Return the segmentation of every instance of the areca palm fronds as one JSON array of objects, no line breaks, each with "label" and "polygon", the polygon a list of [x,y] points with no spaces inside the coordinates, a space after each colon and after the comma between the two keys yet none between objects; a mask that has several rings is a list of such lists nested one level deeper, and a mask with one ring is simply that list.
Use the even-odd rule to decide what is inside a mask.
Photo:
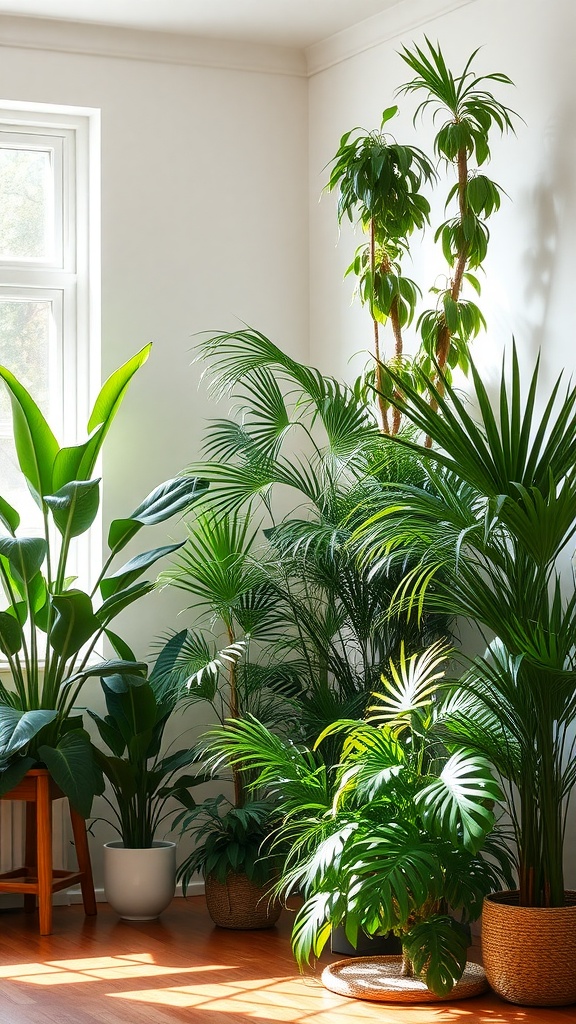
[{"label": "areca palm fronds", "polygon": [[[486,759],[463,748],[450,752],[436,733],[440,665],[448,653],[438,647],[419,658],[411,656],[390,668],[379,703],[377,722],[352,720],[333,723],[318,740],[314,751],[279,737],[254,719],[231,721],[209,733],[208,749],[216,766],[224,759],[251,773],[255,784],[273,801],[282,820],[274,840],[288,850],[279,892],[302,891],[305,902],[296,916],[292,939],[295,956],[301,965],[320,953],[333,927],[343,922],[353,942],[361,929],[370,935],[394,930],[402,939],[406,970],[419,974],[436,994],[448,992],[463,970],[468,942],[467,922],[479,916],[483,896],[507,874],[506,856],[495,839],[491,847],[496,857],[485,858],[481,851],[494,824],[493,803],[502,797]],[[336,765],[322,757],[325,740],[337,736],[341,753]]]},{"label": "areca palm fronds", "polygon": [[[387,500],[392,481],[422,482],[422,472],[411,451],[393,445],[379,433],[371,402],[360,384],[349,387],[293,360],[260,333],[249,329],[215,336],[200,344],[200,356],[207,359],[212,391],[232,397],[234,418],[213,422],[207,430],[202,467],[211,488],[174,568],[160,577],[160,583],[171,585],[190,595],[190,609],[200,620],[197,628],[172,639],[162,660],[166,671],[171,663],[176,683],[195,682],[188,687],[189,698],[202,697],[213,687],[229,704],[219,708],[219,719],[248,710],[256,714],[257,685],[266,681],[267,696],[277,689],[297,699],[303,739],[311,740],[335,718],[360,716],[388,658],[398,656],[403,637],[415,650],[447,631],[446,615],[427,616],[422,623],[392,620],[387,612],[402,573],[385,568],[377,574],[360,565],[348,544],[362,507]],[[253,686],[247,704],[237,690],[231,702],[225,692],[230,670],[235,687],[248,679]],[[234,656],[234,644],[242,644],[241,657]],[[280,519],[277,506],[288,510]]]},{"label": "areca palm fronds", "polygon": [[562,856],[568,803],[575,780],[572,728],[576,714],[576,665],[573,640],[576,623],[576,596],[561,578],[558,566],[576,531],[576,389],[557,380],[543,400],[538,393],[538,364],[533,371],[524,397],[517,354],[513,349],[509,375],[503,365],[497,398],[493,404],[478,371],[472,366],[475,411],[445,382],[445,394],[431,384],[427,389],[442,413],[436,416],[425,397],[408,388],[399,404],[409,420],[436,442],[433,451],[406,440],[421,457],[432,488],[398,487],[395,502],[379,509],[358,528],[356,536],[366,563],[378,567],[408,557],[414,560],[396,595],[396,602],[412,613],[430,608],[469,618],[496,639],[484,658],[478,658],[462,680],[461,706],[451,717],[451,727],[491,758],[505,783],[519,852],[521,901],[527,905],[562,906],[564,899]]}]

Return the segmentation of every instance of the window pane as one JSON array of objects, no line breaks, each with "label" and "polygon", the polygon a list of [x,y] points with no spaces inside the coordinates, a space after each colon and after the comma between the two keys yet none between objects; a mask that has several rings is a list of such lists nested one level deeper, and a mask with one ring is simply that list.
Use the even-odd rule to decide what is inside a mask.
[{"label": "window pane", "polygon": [[50,151],[12,148],[0,148],[0,257],[4,259],[26,260],[31,259],[47,259],[52,256],[53,238],[52,160]]},{"label": "window pane", "polygon": [[[52,301],[45,299],[34,300],[26,299],[0,299],[0,363],[14,373],[30,393],[45,415],[49,417],[49,369],[50,341],[52,330]],[[0,390],[0,430],[4,433],[11,430],[11,407],[6,389],[2,383]]]},{"label": "window pane", "polygon": [[[50,340],[52,329],[52,303],[48,300],[30,300],[0,299],[0,363],[8,368],[28,390],[45,415],[49,416],[49,366]],[[0,380],[0,495],[21,513],[23,533],[37,533],[42,525],[38,509],[23,481],[18,465],[12,433],[12,419],[10,399],[5,386]]]}]

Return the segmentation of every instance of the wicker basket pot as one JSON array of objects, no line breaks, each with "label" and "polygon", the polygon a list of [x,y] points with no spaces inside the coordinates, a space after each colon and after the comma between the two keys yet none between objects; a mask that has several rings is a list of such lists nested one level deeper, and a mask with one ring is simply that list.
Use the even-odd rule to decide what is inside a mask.
[{"label": "wicker basket pot", "polygon": [[270,928],[275,924],[281,914],[281,904],[270,896],[270,885],[260,886],[251,881],[243,874],[229,873],[224,884],[210,874],[205,881],[205,891],[207,908],[211,918],[216,925],[224,928],[240,930],[248,930]]},{"label": "wicker basket pot", "polygon": [[559,908],[532,908],[518,906],[519,891],[506,891],[492,894],[484,899],[482,922],[482,942],[484,966],[489,983],[496,993],[506,1000],[515,1004],[533,1006],[562,1006],[576,1002],[576,892],[568,891],[565,896],[566,906]]}]

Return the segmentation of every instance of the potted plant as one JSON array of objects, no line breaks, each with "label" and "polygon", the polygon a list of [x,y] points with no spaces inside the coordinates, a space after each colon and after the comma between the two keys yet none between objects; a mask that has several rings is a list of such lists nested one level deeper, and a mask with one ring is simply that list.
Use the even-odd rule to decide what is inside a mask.
[{"label": "potted plant", "polygon": [[[240,407],[242,427],[232,420],[220,420],[209,427],[205,444],[206,460],[190,470],[210,482],[210,489],[189,526],[189,537],[174,566],[161,574],[160,583],[181,589],[199,617],[196,626],[169,638],[155,668],[183,692],[184,702],[207,701],[219,722],[251,715],[311,742],[336,718],[362,716],[386,659],[399,653],[402,638],[420,645],[448,631],[446,616],[428,616],[420,623],[391,621],[386,614],[400,577],[363,572],[349,550],[352,510],[376,489],[385,490],[391,478],[420,480],[419,466],[409,454],[403,459],[378,430],[372,404],[364,390],[347,387],[290,358],[258,332],[249,330],[208,340],[200,348],[211,364],[213,387],[231,394]],[[247,802],[243,777],[232,769],[232,800],[191,807],[182,827],[191,830],[202,824],[202,845],[213,827],[215,841],[224,846],[228,823],[235,834]],[[297,506],[281,520],[274,518],[275,487],[288,486]],[[324,744],[325,757],[338,754],[338,741],[329,737]],[[190,863],[204,869],[201,850]],[[259,836],[261,843],[271,831],[269,821]],[[293,451],[300,437],[304,443],[296,458]]]},{"label": "potted plant", "polygon": [[442,391],[428,383],[428,391],[441,416],[416,389],[406,388],[399,405],[408,419],[437,444],[433,450],[406,440],[418,453],[435,490],[397,487],[393,503],[374,512],[358,533],[364,556],[373,564],[405,557],[407,551],[417,561],[398,593],[397,603],[409,608],[438,607],[471,620],[493,637],[484,656],[476,659],[463,677],[446,724],[491,761],[501,776],[518,856],[518,890],[488,897],[483,917],[484,960],[491,985],[505,998],[521,1004],[560,1005],[576,1001],[576,909],[573,894],[565,891],[563,863],[567,806],[576,781],[572,739],[576,710],[576,670],[573,644],[576,603],[574,588],[561,573],[562,559],[576,532],[576,389],[557,380],[547,396],[539,395],[537,364],[523,393],[518,357],[513,348],[510,369],[503,365],[499,389],[493,404],[478,371],[472,365],[473,407],[445,380]]},{"label": "potted plant", "polygon": [[[100,449],[132,378],[148,357],[151,346],[147,346],[112,374],[100,391],[87,426],[88,439],[72,447],[61,447],[33,398],[8,369],[0,366],[0,377],[7,388],[12,404],[14,438],[19,468],[40,512],[41,536],[20,536],[20,514],[4,499],[0,497],[0,579],[5,602],[0,614],[0,650],[9,667],[10,683],[0,685],[0,793],[8,793],[33,766],[43,765],[83,818],[89,815],[93,796],[103,788],[103,779],[93,756],[89,737],[74,706],[87,677],[139,671],[142,667],[126,643],[112,629],[112,621],[126,607],[151,591],[153,584],[139,577],[158,560],[181,546],[177,543],[142,552],[114,570],[111,563],[143,526],[161,522],[184,510],[206,490],[206,483],[188,478],[171,479],[153,490],[131,514],[110,524],[108,539],[109,553],[91,589],[82,590],[68,568],[70,553],[76,539],[90,529],[99,511],[100,480],[92,477]],[[95,657],[99,644],[107,637],[119,658],[103,663]]]},{"label": "potted plant", "polygon": [[180,824],[183,835],[193,833],[196,844],[195,848],[178,868],[178,875],[185,895],[192,876],[197,873],[204,878],[207,907],[211,918],[217,926],[231,929],[248,930],[273,927],[281,914],[281,904],[269,890],[278,877],[281,861],[280,851],[270,849],[273,830],[277,819],[277,810],[271,801],[257,798],[246,800],[242,806],[236,806],[222,794],[196,803],[189,792],[181,791],[177,795],[186,808],[175,821]]},{"label": "potted plant", "polygon": [[176,706],[175,693],[165,693],[142,675],[116,674],[102,678],[107,713],[104,717],[89,709],[89,715],[96,724],[100,738],[109,753],[95,745],[94,752],[96,763],[111,787],[113,799],[103,796],[113,814],[111,823],[121,838],[104,845],[104,888],[107,901],[124,918],[130,920],[152,920],[165,910],[174,895],[176,868],[176,843],[157,839],[157,832],[162,823],[173,816],[173,811],[166,810],[166,804],[178,789],[183,791],[198,780],[180,775],[181,770],[194,763],[194,753],[188,748],[161,754],[165,727]]},{"label": "potted plant", "polygon": [[[295,919],[292,937],[294,954],[301,965],[320,954],[333,928],[344,921],[349,939],[354,943],[359,932],[378,934],[394,931],[402,940],[403,956],[343,961],[324,970],[323,983],[337,992],[373,999],[425,1001],[476,994],[486,985],[480,968],[470,967],[464,983],[455,988],[465,970],[469,933],[467,924],[481,913],[482,897],[507,870],[506,854],[491,833],[494,824],[493,803],[502,797],[486,759],[463,748],[451,750],[442,743],[437,728],[439,688],[446,651],[439,644],[418,656],[402,657],[398,666],[391,663],[367,720],[336,722],[325,733],[344,737],[338,765],[328,765],[321,756],[322,735],[314,752],[278,736],[254,719],[232,722],[212,731],[209,749],[217,762],[222,756],[256,775],[254,784],[265,789],[283,819],[275,835],[289,850],[277,889],[281,893],[300,891],[305,900]],[[486,860],[482,848],[496,855],[496,860]]]},{"label": "potted plant", "polygon": [[[251,711],[274,723],[294,717],[294,710],[280,690],[274,688],[267,673],[260,673],[247,656],[251,644],[267,638],[278,629],[278,596],[274,594],[261,564],[252,556],[257,530],[251,529],[249,520],[236,514],[218,517],[204,509],[189,526],[189,539],[182,549],[180,563],[160,577],[189,593],[200,616],[196,629],[185,629],[169,637],[163,645],[152,673],[165,690],[172,690],[186,707],[200,702],[209,705],[218,721],[241,718]],[[174,824],[180,826],[180,834],[193,837],[197,846],[179,867],[177,876],[186,892],[192,875],[198,871],[204,876],[208,909],[216,924],[232,928],[270,927],[276,922],[280,908],[270,906],[266,894],[277,867],[268,859],[261,859],[257,853],[269,837],[276,812],[271,804],[248,796],[244,773],[231,765],[228,772],[218,777],[231,792],[229,800],[222,795],[197,802],[184,786],[175,795],[184,807]],[[205,759],[203,734],[195,744],[195,759],[200,765]],[[207,775],[200,770],[198,781],[205,781]],[[217,642],[224,633],[226,647]]]}]

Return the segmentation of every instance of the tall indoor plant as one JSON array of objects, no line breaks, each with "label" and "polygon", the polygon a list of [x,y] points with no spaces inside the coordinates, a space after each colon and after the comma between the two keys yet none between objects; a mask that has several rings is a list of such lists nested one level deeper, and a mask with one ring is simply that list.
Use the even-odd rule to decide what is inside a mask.
[{"label": "tall indoor plant", "polygon": [[[199,618],[196,626],[169,638],[156,666],[184,689],[185,701],[208,700],[218,720],[239,720],[250,714],[310,742],[336,718],[362,716],[384,665],[399,653],[403,639],[418,647],[448,631],[446,616],[428,616],[420,623],[390,620],[386,612],[399,577],[369,575],[348,550],[353,509],[376,489],[383,490],[392,478],[420,480],[420,469],[408,453],[404,458],[379,432],[373,407],[362,386],[348,387],[290,358],[262,334],[249,330],[209,338],[199,349],[209,365],[212,387],[232,397],[241,420],[221,419],[207,427],[204,460],[189,471],[210,481],[210,490],[189,521],[189,538],[172,568],[161,574],[161,582],[181,589]],[[213,840],[226,847],[225,823],[231,823],[230,846],[237,849],[238,811],[247,808],[243,774],[232,768],[233,806],[212,800],[188,807],[185,828],[202,828],[202,844],[182,866],[183,881],[208,863],[204,855]],[[277,511],[276,490],[290,496],[290,511],[280,518]],[[337,757],[334,738],[325,743]],[[247,855],[253,860],[252,844],[247,844]]]},{"label": "tall indoor plant", "polygon": [[[436,417],[426,398],[410,387],[397,402],[408,419],[438,445],[432,452],[414,442],[400,441],[418,451],[433,488],[397,488],[394,502],[374,512],[357,533],[362,555],[376,566],[410,554],[418,560],[397,592],[397,606],[412,609],[442,607],[485,628],[490,643],[485,655],[476,659],[464,676],[446,724],[491,759],[504,783],[519,856],[519,908],[544,908],[539,921],[552,920],[554,907],[562,918],[576,912],[565,890],[563,863],[568,806],[576,780],[573,731],[576,714],[576,670],[573,641],[576,618],[576,594],[560,568],[576,532],[576,389],[557,380],[546,397],[539,394],[537,364],[523,396],[518,358],[514,348],[509,368],[503,365],[498,395],[493,403],[477,370],[472,367],[474,411],[446,380],[442,389],[426,385],[442,415]],[[545,991],[555,971],[524,972],[519,964],[512,965],[500,991],[515,1001],[563,1002],[576,1000],[576,947],[561,952],[562,971],[568,975],[564,994]],[[534,975],[529,996],[519,991],[525,973]],[[520,950],[525,959],[533,940]]]},{"label": "tall indoor plant", "polygon": [[[368,240],[358,248],[347,273],[357,275],[360,298],[368,307],[373,325],[374,376],[381,429],[396,435],[402,422],[399,406],[392,401],[391,378],[381,371],[386,358],[380,327],[390,327],[394,344],[391,360],[400,387],[403,380],[416,385],[422,377],[412,369],[418,367],[441,388],[456,366],[467,373],[470,343],[486,323],[475,300],[481,289],[477,272],[486,257],[489,235],[487,221],[500,206],[501,187],[485,174],[493,131],[503,133],[513,130],[512,111],[489,91],[494,84],[511,85],[509,77],[501,73],[477,75],[473,67],[479,50],[473,51],[460,74],[454,74],[447,65],[440,46],[426,39],[423,46],[404,47],[399,54],[415,76],[396,91],[401,95],[415,94],[422,98],[414,118],[431,112],[436,131],[433,145],[435,161],[455,177],[444,205],[449,217],[435,229],[434,239],[440,242],[447,269],[446,280],[429,288],[436,300],[433,308],[418,311],[422,287],[404,274],[415,234],[428,228],[430,217],[430,200],[427,191],[438,186],[440,176],[433,160],[416,146],[398,143],[390,131],[398,106],[385,108],[379,130],[354,129],[344,134],[333,159],[327,190],[337,192],[339,223],[345,218],[358,224]],[[416,314],[420,345],[415,357],[407,357],[404,337]]]},{"label": "tall indoor plant", "polygon": [[[100,479],[92,477],[99,452],[132,378],[148,357],[151,346],[145,347],[110,376],[99,393],[87,426],[87,440],[70,447],[61,447],[33,398],[8,369],[0,366],[0,377],[7,388],[12,406],[14,438],[20,471],[38,507],[41,536],[22,536],[19,531],[20,517],[16,509],[0,496],[0,580],[5,603],[0,613],[0,649],[9,667],[10,683],[0,685],[0,792],[5,793],[18,783],[29,768],[42,763],[83,817],[89,816],[93,795],[103,790],[102,776],[93,758],[89,737],[74,706],[86,678],[135,671],[141,668],[127,644],[112,631],[111,623],[124,608],[151,591],[153,583],[139,579],[152,564],[181,545],[174,543],[140,553],[114,570],[111,564],[143,526],[162,522],[189,507],[206,489],[206,483],[190,478],[171,479],[153,490],[131,514],[110,524],[108,535],[109,554],[89,591],[80,589],[67,566],[75,540],[90,529],[99,511]],[[98,644],[107,638],[119,657],[111,662],[100,662],[97,657]]]},{"label": "tall indoor plant", "polygon": [[[160,577],[163,583],[169,582],[188,594],[197,616],[195,627],[172,634],[163,645],[152,675],[165,692],[175,693],[184,708],[202,703],[208,705],[217,721],[237,720],[251,713],[276,724],[294,717],[280,684],[249,659],[250,646],[279,638],[281,631],[280,599],[269,583],[263,566],[254,555],[258,528],[238,513],[217,516],[205,507],[189,525],[189,538],[179,554],[178,563]],[[209,796],[198,802],[183,785],[175,794],[184,808],[174,821],[183,836],[192,836],[195,846],[179,865],[178,874],[185,894],[193,875],[199,872],[204,879],[208,910],[216,924],[232,928],[270,927],[278,917],[280,906],[271,907],[265,894],[277,867],[261,855],[276,816],[274,804],[247,792],[243,773],[230,764],[217,778],[230,795]],[[204,781],[204,733],[200,735],[192,752],[199,770],[197,781]]]}]

